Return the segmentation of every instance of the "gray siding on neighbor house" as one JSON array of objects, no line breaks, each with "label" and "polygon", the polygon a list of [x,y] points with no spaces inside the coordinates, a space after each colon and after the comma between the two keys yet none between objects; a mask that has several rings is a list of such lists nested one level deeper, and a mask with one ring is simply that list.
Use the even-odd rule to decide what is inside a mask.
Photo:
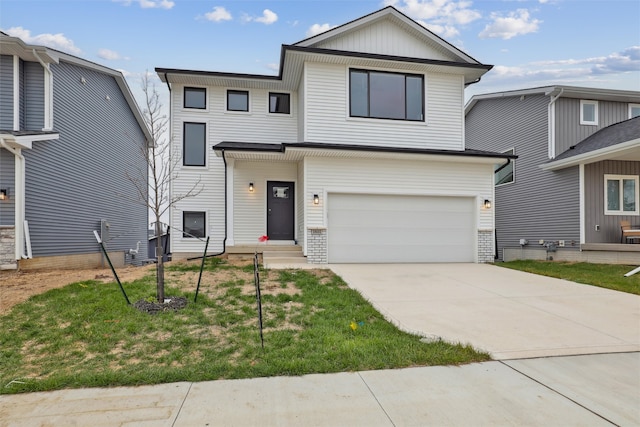
[{"label": "gray siding on neighbor house", "polygon": [[0,188],[9,190],[9,200],[0,201],[0,226],[14,225],[15,219],[15,175],[14,177],[15,164],[14,155],[1,147],[0,150]]},{"label": "gray siding on neighbor house", "polygon": [[518,158],[515,162],[515,182],[495,187],[496,232],[500,259],[503,247],[519,247],[519,239],[526,239],[535,246],[538,240],[562,240],[579,242],[579,192],[577,167],[557,172],[542,171],[538,166],[548,161],[548,108],[549,98],[542,95],[530,95],[521,100],[519,96],[495,99],[479,100],[466,116],[466,147],[499,152],[514,148]]},{"label": "gray siding on neighbor house", "polygon": [[0,129],[7,130],[13,130],[13,57],[8,55],[0,55]]},{"label": "gray siding on neighbor house", "polygon": [[[144,143],[144,136],[114,78],[96,71],[62,61],[51,66],[54,77],[54,128],[60,135],[58,140],[35,142],[32,149],[23,151],[27,162],[26,189],[26,216],[29,223],[34,257],[100,252],[92,230],[100,230],[100,220],[105,219],[111,224],[110,235],[112,239],[106,245],[110,251],[135,248],[138,241],[142,241],[142,253],[147,249],[147,208],[120,195],[133,197],[137,194],[133,186],[126,178],[125,171],[147,170],[139,149]],[[83,76],[87,84],[80,83]]]},{"label": "gray siding on neighbor house", "polygon": [[[621,238],[620,223],[621,220],[627,220],[635,225],[640,226],[640,219],[638,216],[624,215],[604,215],[605,204],[604,199],[604,174],[625,175],[640,175],[640,162],[622,161],[603,161],[596,163],[585,165],[584,177],[585,181],[585,237],[586,243],[619,243]],[[596,225],[600,225],[600,231],[595,230]]]},{"label": "gray siding on neighbor house", "polygon": [[560,154],[579,142],[601,129],[608,126],[625,120],[629,118],[628,103],[604,101],[598,101],[598,126],[588,125],[580,125],[580,99],[566,98],[560,98],[556,103],[556,155]]},{"label": "gray siding on neighbor house", "polygon": [[33,62],[23,62],[24,91],[22,99],[24,108],[23,115],[24,119],[23,130],[42,130],[44,126],[44,70],[41,64]]}]

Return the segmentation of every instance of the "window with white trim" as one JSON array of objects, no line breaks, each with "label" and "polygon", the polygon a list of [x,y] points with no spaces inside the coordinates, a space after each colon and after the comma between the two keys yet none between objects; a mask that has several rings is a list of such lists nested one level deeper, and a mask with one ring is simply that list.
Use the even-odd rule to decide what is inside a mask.
[{"label": "window with white trim", "polygon": [[629,104],[629,118],[634,118],[640,116],[640,104]]},{"label": "window with white trim", "polygon": [[206,235],[206,212],[187,211],[183,211],[183,238],[204,238]]},{"label": "window with white trim", "polygon": [[[496,166],[494,175],[495,179],[495,184],[496,186],[515,182],[514,181],[514,177],[515,161],[511,160],[508,164]],[[514,155],[516,150],[512,149],[502,152],[505,154]]]},{"label": "window with white trim", "polygon": [[638,205],[639,199],[639,176],[635,175],[611,175],[605,174],[604,177],[605,215],[639,215],[639,209]]},{"label": "window with white trim", "polygon": [[580,125],[598,125],[598,101],[584,100],[580,100]]}]

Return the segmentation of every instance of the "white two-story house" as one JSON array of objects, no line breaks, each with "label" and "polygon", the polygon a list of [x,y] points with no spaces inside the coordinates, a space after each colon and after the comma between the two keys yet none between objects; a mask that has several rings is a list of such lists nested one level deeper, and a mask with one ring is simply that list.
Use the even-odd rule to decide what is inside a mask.
[{"label": "white two-story house", "polygon": [[491,70],[390,6],[295,44],[283,45],[278,76],[156,68],[159,77],[170,86],[172,152],[181,158],[178,176],[172,183],[172,195],[183,194],[200,179],[202,190],[197,197],[183,199],[170,210],[171,244],[174,259],[203,253],[203,236],[210,236],[209,254],[241,246],[257,248],[260,236],[268,235],[270,244],[298,245],[309,263],[392,262],[491,262],[494,258],[494,169],[515,156],[464,148],[464,88]]}]

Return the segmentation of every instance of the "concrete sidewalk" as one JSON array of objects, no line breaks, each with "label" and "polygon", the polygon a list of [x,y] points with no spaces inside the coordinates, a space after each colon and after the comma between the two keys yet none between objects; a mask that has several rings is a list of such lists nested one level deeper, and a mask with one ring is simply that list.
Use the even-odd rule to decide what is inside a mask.
[{"label": "concrete sidewalk", "polygon": [[617,352],[640,351],[640,296],[484,264],[342,264],[329,267],[371,302],[374,307],[400,328],[413,333],[440,338],[450,342],[469,343],[475,347],[489,352],[494,359],[508,359]]},{"label": "concrete sidewalk", "polygon": [[0,396],[0,426],[217,426],[399,426],[422,425],[455,426],[482,425],[579,426],[640,425],[640,352],[489,362],[460,366],[429,367],[332,374],[168,384],[153,386],[71,390]]}]

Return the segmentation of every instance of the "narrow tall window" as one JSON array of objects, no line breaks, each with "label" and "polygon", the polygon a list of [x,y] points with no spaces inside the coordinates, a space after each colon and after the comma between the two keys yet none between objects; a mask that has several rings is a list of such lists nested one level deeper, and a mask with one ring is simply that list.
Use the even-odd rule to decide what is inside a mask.
[{"label": "narrow tall window", "polygon": [[405,74],[362,70],[350,70],[350,116],[359,117],[416,121],[424,121],[424,77],[420,75]]},{"label": "narrow tall window", "polygon": [[634,118],[640,116],[640,104],[629,104],[629,118]]},{"label": "narrow tall window", "polygon": [[206,123],[193,123],[185,122],[183,130],[183,165],[188,166],[205,166],[206,138]]},{"label": "narrow tall window", "polygon": [[[500,185],[514,182],[514,174],[515,164],[513,159],[508,164],[495,167],[496,171],[494,175],[495,181],[496,186]],[[516,153],[514,153],[514,149],[508,150],[502,153],[512,155]]]},{"label": "narrow tall window", "polygon": [[204,88],[184,87],[184,108],[202,109],[206,109],[206,89]]},{"label": "narrow tall window", "polygon": [[286,114],[290,114],[290,94],[286,93],[269,93],[269,112],[272,113]]},{"label": "narrow tall window", "polygon": [[195,212],[183,211],[183,238],[204,238],[206,235],[206,212]]},{"label": "narrow tall window", "polygon": [[580,125],[598,125],[598,101],[580,100]]},{"label": "narrow tall window", "polygon": [[227,111],[234,111],[249,112],[249,91],[227,90]]}]

